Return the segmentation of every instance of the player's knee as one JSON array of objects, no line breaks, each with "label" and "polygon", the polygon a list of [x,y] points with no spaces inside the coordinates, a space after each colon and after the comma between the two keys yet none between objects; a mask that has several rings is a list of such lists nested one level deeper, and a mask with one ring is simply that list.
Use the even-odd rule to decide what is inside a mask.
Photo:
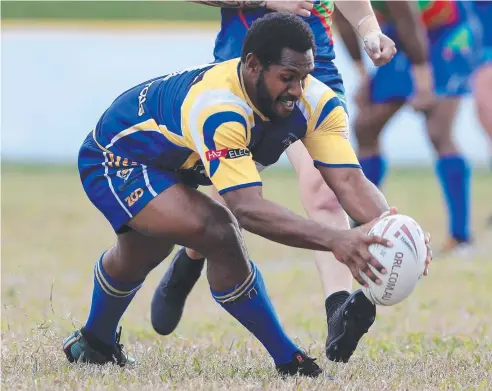
[{"label": "player's knee", "polygon": [[206,252],[214,251],[215,249],[226,248],[233,245],[237,245],[238,237],[240,229],[235,218],[227,208],[219,204],[215,204],[210,213],[201,220],[200,224],[201,226],[199,232],[201,240],[201,251],[206,258],[207,256]]},{"label": "player's knee", "polygon": [[309,217],[316,219],[317,215],[327,213],[339,213],[342,209],[335,195],[324,181],[320,175],[316,175],[312,176],[301,184],[301,199],[305,210]]}]

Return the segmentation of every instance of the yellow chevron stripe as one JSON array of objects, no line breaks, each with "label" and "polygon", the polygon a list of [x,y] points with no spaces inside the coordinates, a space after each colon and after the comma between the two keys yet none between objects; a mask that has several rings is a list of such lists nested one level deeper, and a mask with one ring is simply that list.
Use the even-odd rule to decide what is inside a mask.
[{"label": "yellow chevron stripe", "polygon": [[101,271],[99,265],[99,261],[96,265],[95,275],[100,285],[106,293],[110,294],[111,296],[118,297],[125,297],[130,295],[137,291],[141,286],[141,284],[135,288],[129,291],[125,291],[119,290],[111,286],[105,278]]},{"label": "yellow chevron stripe", "polygon": [[238,298],[244,294],[254,283],[256,278],[256,269],[253,269],[252,271],[246,280],[238,287],[232,292],[228,294],[221,296],[215,296],[216,301],[223,303],[228,301],[232,301]]}]

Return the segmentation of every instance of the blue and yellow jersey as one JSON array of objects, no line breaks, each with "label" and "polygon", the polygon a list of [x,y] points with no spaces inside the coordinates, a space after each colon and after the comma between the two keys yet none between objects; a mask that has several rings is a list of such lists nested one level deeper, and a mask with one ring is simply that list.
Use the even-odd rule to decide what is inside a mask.
[{"label": "blue and yellow jersey", "polygon": [[175,171],[187,176],[196,184],[208,185],[213,184],[221,194],[242,187],[261,185],[259,173],[262,168],[275,163],[286,148],[293,142],[300,139],[306,146],[316,164],[331,166],[360,166],[348,138],[348,119],[341,102],[332,90],[313,77],[308,77],[303,95],[290,116],[278,121],[270,121],[259,112],[250,101],[243,87],[239,58],[218,64],[209,64],[147,81],[125,92],[116,99],[100,119],[93,132],[93,138],[106,157],[109,167],[123,167],[140,164],[164,170]]},{"label": "blue and yellow jersey", "polygon": [[[214,53],[215,61],[224,61],[241,56],[242,45],[248,29],[255,20],[262,17],[269,12],[273,12],[265,8],[250,9],[246,10],[231,8],[221,8],[221,29],[216,38]],[[311,28],[315,38],[317,50],[315,61],[322,63],[328,61],[332,61],[335,57],[333,46],[332,25],[332,16],[334,8],[334,1],[316,0],[310,16],[302,19],[307,22]]]}]

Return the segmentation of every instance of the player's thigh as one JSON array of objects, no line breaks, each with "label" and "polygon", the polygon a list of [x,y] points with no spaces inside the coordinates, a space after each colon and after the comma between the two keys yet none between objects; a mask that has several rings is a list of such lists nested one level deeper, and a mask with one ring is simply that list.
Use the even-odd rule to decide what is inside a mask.
[{"label": "player's thigh", "polygon": [[476,72],[473,79],[473,93],[476,104],[480,107],[492,107],[492,61],[481,66]]},{"label": "player's thigh", "polygon": [[242,239],[238,225],[236,220],[230,211],[201,192],[178,183],[162,192],[155,197],[136,215],[127,223],[131,228],[145,235],[163,238],[171,242],[195,249],[207,257],[220,251],[225,258],[242,259],[244,255],[241,244]]},{"label": "player's thigh", "polygon": [[310,216],[318,210],[339,211],[341,208],[335,195],[323,179],[321,175],[314,165],[313,160],[303,143],[298,141],[289,146],[286,152],[290,162],[296,173],[298,180],[300,190],[301,200],[304,208]]}]

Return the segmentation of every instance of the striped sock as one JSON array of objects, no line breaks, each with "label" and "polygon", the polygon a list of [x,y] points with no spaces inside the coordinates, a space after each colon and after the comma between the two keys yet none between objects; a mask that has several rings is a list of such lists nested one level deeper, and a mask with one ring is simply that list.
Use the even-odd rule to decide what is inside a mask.
[{"label": "striped sock", "polygon": [[254,263],[251,262],[252,269],[251,273],[244,282],[225,292],[212,292],[214,299],[228,312],[253,334],[264,346],[272,357],[276,365],[283,364],[290,362],[294,353],[300,350],[286,334],[281,325],[270,300],[261,274]]},{"label": "striped sock", "polygon": [[143,281],[128,283],[124,283],[117,281],[111,277],[103,270],[102,255],[100,259],[96,264],[94,270],[94,285],[91,308],[89,316],[84,328],[84,332],[87,332],[107,345],[114,345],[116,338],[116,330],[120,319],[138,290],[142,285]]}]

